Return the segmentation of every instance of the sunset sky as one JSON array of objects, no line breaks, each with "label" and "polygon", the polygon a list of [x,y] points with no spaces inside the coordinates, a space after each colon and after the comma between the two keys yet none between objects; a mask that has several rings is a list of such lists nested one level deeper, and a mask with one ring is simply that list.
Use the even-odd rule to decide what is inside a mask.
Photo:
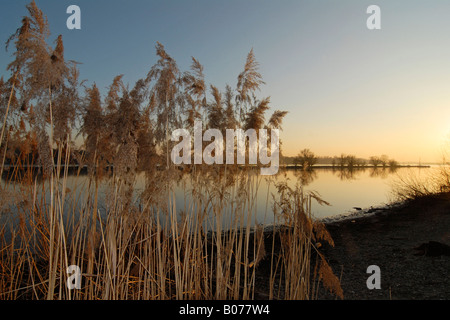
[{"label": "sunset sky", "polygon": [[[125,74],[124,80],[132,86],[136,80],[145,76],[156,60],[155,45],[157,41],[161,42],[183,71],[189,70],[192,55],[204,65],[207,82],[225,90],[226,83],[235,88],[238,74],[242,71],[247,54],[253,47],[265,83],[258,97],[271,96],[272,108],[289,111],[281,136],[285,155],[295,155],[300,149],[309,148],[318,155],[354,154],[361,157],[385,154],[400,161],[439,162],[450,137],[450,1],[371,1],[227,0],[158,0],[94,0],[36,0],[37,5],[48,17],[53,41],[59,34],[63,35],[66,59],[80,61],[81,78],[96,84],[104,93],[116,75]],[[3,44],[19,26],[22,16],[27,14],[25,6],[29,0],[1,0],[0,5],[0,40]],[[367,30],[367,6],[375,4],[381,7],[381,30]],[[68,30],[66,8],[73,4],[81,7],[81,30]],[[6,66],[11,61],[12,47],[10,52],[0,51],[0,74],[7,78]]]}]

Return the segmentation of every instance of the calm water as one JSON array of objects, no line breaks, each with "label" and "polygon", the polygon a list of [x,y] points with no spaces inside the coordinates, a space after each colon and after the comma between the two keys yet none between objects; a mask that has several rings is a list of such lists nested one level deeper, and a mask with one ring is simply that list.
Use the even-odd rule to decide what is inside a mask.
[{"label": "calm water", "polygon": [[[286,181],[289,186],[293,186],[297,183],[301,183],[306,191],[316,191],[325,201],[330,202],[330,206],[320,205],[313,200],[312,207],[312,213],[315,218],[326,218],[355,211],[354,207],[367,208],[381,206],[389,203],[392,199],[392,182],[399,176],[413,175],[420,179],[427,179],[432,172],[438,168],[400,168],[393,172],[388,169],[384,170],[362,169],[355,170],[351,172],[347,170],[316,169],[311,172],[290,169],[282,171],[276,176],[271,178],[278,182]],[[271,213],[272,203],[272,193],[276,193],[276,189],[273,183],[269,183],[265,178],[261,177],[260,183],[257,194],[256,209],[258,222],[269,224],[273,223],[273,217]],[[85,202],[86,192],[88,181],[87,176],[70,176],[67,180],[67,187],[71,194],[76,195],[70,202],[75,201],[77,208]],[[177,208],[182,208],[189,197],[190,191],[189,183],[177,187],[175,191]],[[101,208],[105,198],[105,187],[101,186],[99,202]],[[138,179],[136,186],[138,194],[143,185],[143,179]],[[66,204],[66,208],[73,208],[72,204]],[[269,206],[265,205],[269,198]],[[49,200],[49,194],[45,197]]]},{"label": "calm water", "polygon": [[291,182],[299,179],[305,181],[304,186],[305,190],[310,190],[317,191],[325,201],[329,202],[331,206],[324,206],[313,202],[312,207],[312,213],[317,218],[324,218],[355,211],[354,207],[358,207],[362,209],[386,205],[393,200],[392,187],[392,182],[396,180],[400,176],[408,176],[412,175],[421,179],[427,179],[432,168],[400,168],[393,172],[388,169],[384,170],[380,169],[376,170],[370,169],[362,169],[351,172],[347,170],[335,170],[323,169],[315,170],[311,177],[299,171],[291,171],[287,173],[287,177]]},{"label": "calm water", "polygon": [[[386,205],[393,201],[392,184],[398,177],[413,176],[418,179],[423,180],[428,179],[437,168],[407,168],[405,167],[392,171],[388,169],[381,169],[375,170],[371,168],[354,170],[351,172],[347,170],[317,169],[310,172],[290,169],[278,174],[275,178],[276,181],[286,181],[289,186],[293,187],[298,182],[302,184],[305,191],[313,191],[318,193],[331,206],[320,205],[313,200],[312,205],[312,213],[314,217],[319,219],[344,214],[355,211],[354,207],[358,207],[362,209]],[[276,193],[276,189],[273,183],[268,182],[265,178],[262,178],[258,189],[257,200],[257,213],[258,221],[264,221],[271,223],[270,211],[267,215],[267,194],[269,191],[269,212],[272,205],[272,193]],[[185,192],[185,188],[179,188],[176,193],[177,195],[177,207],[183,206]]]}]

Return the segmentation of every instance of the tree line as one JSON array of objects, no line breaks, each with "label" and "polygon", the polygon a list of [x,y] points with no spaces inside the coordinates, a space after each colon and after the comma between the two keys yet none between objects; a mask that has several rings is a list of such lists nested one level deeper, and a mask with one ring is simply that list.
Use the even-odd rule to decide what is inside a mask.
[{"label": "tree line", "polygon": [[372,156],[368,159],[360,158],[354,155],[340,154],[342,155],[331,157],[332,156],[319,157],[308,148],[302,150],[294,157],[282,157],[282,163],[301,167],[305,169],[313,167],[315,165],[330,165],[333,167],[341,167],[352,168],[365,167],[367,166],[384,168],[388,167],[393,168],[398,167],[399,163],[395,160],[390,158],[386,155],[376,156]]}]

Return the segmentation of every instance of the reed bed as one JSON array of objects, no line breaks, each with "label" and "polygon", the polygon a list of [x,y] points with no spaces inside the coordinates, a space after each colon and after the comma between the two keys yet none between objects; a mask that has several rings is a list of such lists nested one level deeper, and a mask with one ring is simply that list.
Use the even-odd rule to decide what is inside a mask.
[{"label": "reed bed", "polygon": [[[98,300],[149,299],[258,299],[313,299],[319,281],[342,297],[338,284],[316,243],[322,241],[332,242],[324,227],[311,219],[309,204],[312,198],[321,201],[315,194],[304,195],[302,189],[278,185],[278,194],[267,194],[266,211],[278,224],[269,231],[264,221],[257,221],[257,198],[261,178],[248,165],[191,165],[176,167],[170,162],[170,151],[174,145],[169,133],[179,127],[192,131],[195,121],[201,121],[203,130],[213,128],[223,132],[230,128],[280,130],[286,112],[276,110],[266,122],[266,113],[270,107],[270,97],[258,99],[255,93],[263,83],[253,50],[249,53],[235,89],[227,86],[224,94],[216,87],[205,83],[202,65],[193,57],[190,71],[182,72],[161,43],[156,44],[157,62],[152,66],[146,78],[138,80],[132,88],[122,82],[123,74],[115,77],[104,99],[95,84],[87,88],[80,79],[76,61],[65,61],[62,36],[57,36],[55,48],[47,44],[50,33],[47,18],[32,0],[21,25],[7,41],[7,47],[14,45],[14,59],[7,68],[11,75],[6,81],[0,77],[0,115],[3,119],[0,140],[1,172],[0,203],[0,299]],[[177,206],[174,188],[183,173],[188,175],[189,186],[184,189],[184,206]],[[67,285],[75,266],[81,270],[81,283],[74,289]],[[71,185],[72,177],[78,177],[85,170],[87,184]],[[141,192],[136,190],[137,175],[142,175],[145,182]],[[269,266],[261,276],[262,262]],[[266,290],[260,289],[263,281]]]},{"label": "reed bed", "polygon": [[[312,256],[316,243],[322,239],[332,242],[308,214],[313,195],[303,196],[301,189],[291,189],[285,185],[278,185],[279,193],[274,196],[273,208],[266,208],[269,213],[277,215],[277,225],[269,228],[256,218],[256,196],[261,177],[252,170],[235,173],[200,172],[189,174],[196,189],[186,190],[185,206],[177,209],[174,191],[168,192],[164,205],[151,203],[143,192],[135,203],[126,207],[119,200],[123,185],[115,176],[106,182],[113,199],[106,207],[99,206],[98,199],[98,186],[93,182],[86,186],[85,198],[67,190],[68,172],[63,170],[63,176],[52,175],[53,181],[22,183],[16,199],[26,199],[31,194],[27,205],[15,203],[16,213],[9,213],[9,221],[2,224],[0,265],[1,269],[0,299],[75,299],[79,300],[116,299],[195,299],[253,299],[262,297],[270,299],[313,299],[314,284],[318,279],[311,270]],[[82,278],[81,289],[69,289],[67,283],[70,275],[66,269],[72,265],[80,266]],[[271,264],[263,286],[269,290],[264,292],[255,284],[261,260]],[[314,263],[324,263],[326,259],[322,257]]]}]

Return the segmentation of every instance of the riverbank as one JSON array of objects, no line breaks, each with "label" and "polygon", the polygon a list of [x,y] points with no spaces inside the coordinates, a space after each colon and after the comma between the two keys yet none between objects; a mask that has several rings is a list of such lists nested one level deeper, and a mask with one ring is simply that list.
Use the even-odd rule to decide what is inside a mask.
[{"label": "riverbank", "polygon": [[[402,168],[430,168],[432,165],[420,165],[422,164],[414,165],[406,165],[384,166],[376,166],[368,164],[363,165],[359,166],[350,166],[346,165],[342,166],[329,164],[325,164],[323,165],[315,165],[309,168],[309,170],[322,169],[346,170],[371,169],[387,170],[386,169],[394,170]],[[281,164],[279,169],[290,169],[303,170],[303,167],[300,165],[285,164]]]},{"label": "riverbank", "polygon": [[[429,254],[413,249],[433,241],[450,246],[450,194],[443,194],[418,199],[404,204],[386,207],[357,210],[352,214],[323,220],[336,245],[333,248],[320,239],[315,245],[324,256],[335,274],[340,280],[344,298],[349,300],[398,299],[450,299],[450,250],[436,254]],[[284,283],[279,277],[282,267],[282,258],[290,255],[283,250],[292,246],[292,241],[284,242],[284,247],[280,245],[279,232],[287,231],[280,227],[266,227],[263,246],[255,249],[253,236],[239,238],[241,230],[237,230],[233,239],[241,239],[248,251],[244,261],[250,265],[249,270],[252,278],[255,269],[255,300],[265,300],[271,298],[270,291],[272,289],[274,299],[284,300]],[[14,285],[25,289],[18,290],[20,299],[30,299],[38,296],[29,280],[31,276],[26,267],[27,263],[21,262],[20,266],[13,265],[12,270],[17,270],[21,281]],[[366,280],[370,276],[366,271],[369,265],[378,265],[381,270],[381,290],[369,290],[366,285]],[[135,243],[141,244],[149,240],[150,236],[141,241],[128,241],[133,244],[124,251],[122,246],[117,247],[124,256],[142,258],[142,252],[156,252],[136,250]],[[123,277],[128,277],[131,285],[142,280],[142,269],[134,269],[134,265],[126,265]],[[206,248],[204,259],[216,259],[218,253],[212,249],[212,234],[208,241],[200,241]],[[3,250],[3,261],[26,261],[28,249],[17,252],[19,259],[12,259],[7,255],[11,250]],[[44,277],[49,274],[48,260],[34,260],[37,270]],[[335,295],[330,294],[324,289],[320,289],[317,296],[318,300],[336,299]],[[104,269],[92,271],[98,279],[108,279]],[[125,223],[126,230],[135,230],[143,227],[138,219],[135,225]],[[171,245],[173,239],[167,238],[165,251],[169,256],[173,251]],[[100,245],[95,261],[104,261],[104,251]],[[313,249],[310,270],[313,274],[317,256]],[[230,266],[236,265],[233,251],[229,251]],[[208,260],[208,271],[212,270],[213,260]],[[211,272],[211,283],[215,284],[215,272]],[[38,284],[45,294],[45,281]],[[117,227],[117,233],[122,234],[122,227]],[[87,251],[82,248],[80,257]],[[153,241],[151,245],[156,247],[157,242]],[[301,270],[294,266],[291,270]],[[312,298],[317,298],[314,290]],[[97,292],[102,293],[101,285]],[[224,237],[222,245],[227,243]],[[270,283],[272,274],[274,282]],[[149,234],[153,233],[149,227]],[[229,268],[232,275],[233,268]],[[84,296],[80,294],[77,298]]]},{"label": "riverbank", "polygon": [[[328,230],[332,236],[335,243],[335,247],[323,246],[323,252],[334,272],[340,279],[345,299],[398,299],[402,300],[407,299],[427,300],[432,299],[450,299],[450,258],[445,250],[445,245],[450,245],[450,194],[443,194],[414,200],[399,206],[395,206],[381,210],[375,210],[366,215],[360,214],[342,219],[325,222]],[[381,275],[381,289],[368,290],[366,283],[369,276],[366,269],[371,265],[376,265],[380,267]],[[444,245],[444,250],[435,250],[427,245],[431,240]],[[322,290],[317,298],[322,299],[336,299]]]}]

